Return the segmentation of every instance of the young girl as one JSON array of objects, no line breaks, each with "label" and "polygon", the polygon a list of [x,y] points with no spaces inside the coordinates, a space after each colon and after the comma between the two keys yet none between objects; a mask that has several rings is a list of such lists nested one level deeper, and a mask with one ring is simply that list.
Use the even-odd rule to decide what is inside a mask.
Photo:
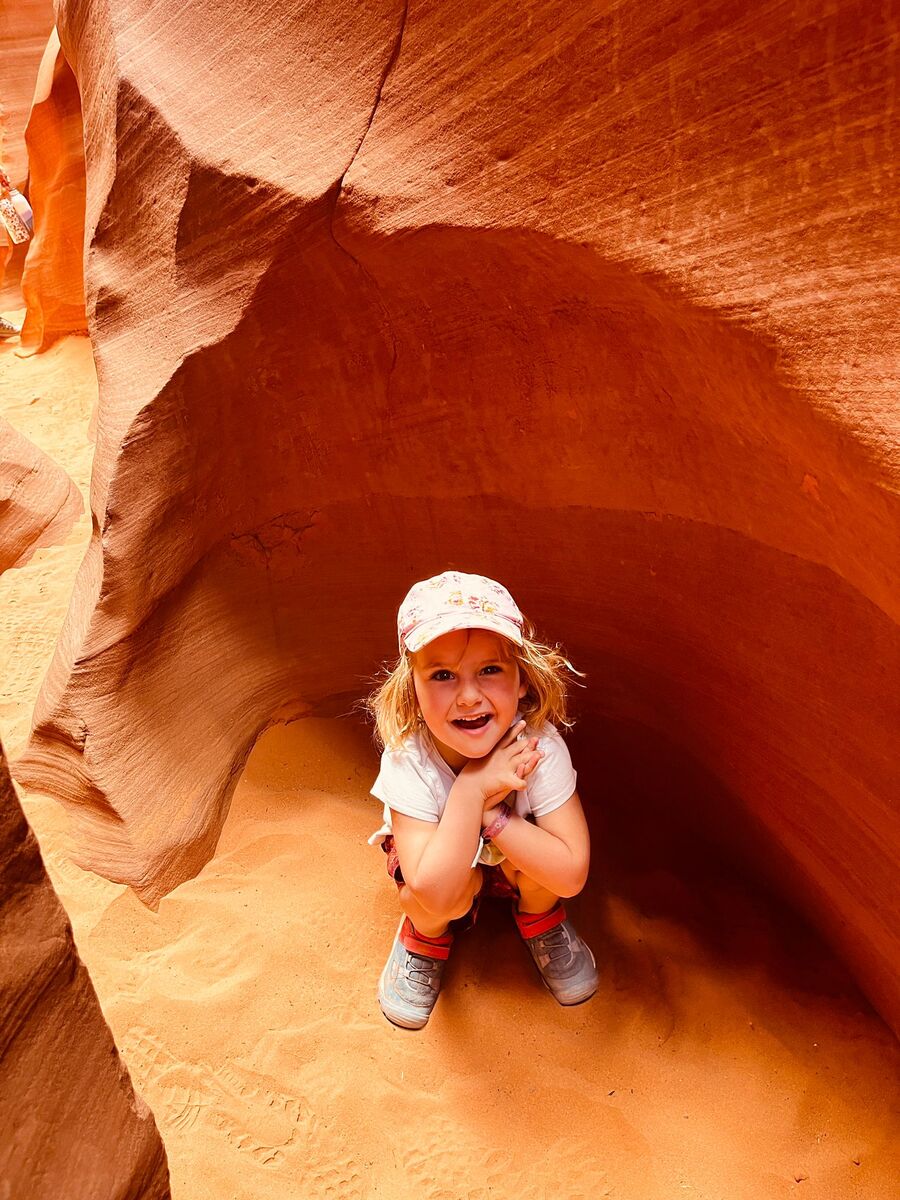
[{"label": "young girl", "polygon": [[448,572],[412,586],[398,612],[399,661],[368,703],[384,750],[372,794],[384,803],[384,825],[369,841],[382,843],[404,914],[379,983],[378,995],[383,1014],[396,1025],[415,1030],[425,1026],[437,998],[455,927],[474,922],[482,895],[512,898],[515,922],[547,987],[561,1005],[585,1002],[598,988],[594,955],[569,923],[561,897],[574,897],[584,887],[589,865],[589,836],[568,751],[554,725],[566,725],[566,673],[572,669],[560,652],[538,643],[506,588],[483,576]]}]

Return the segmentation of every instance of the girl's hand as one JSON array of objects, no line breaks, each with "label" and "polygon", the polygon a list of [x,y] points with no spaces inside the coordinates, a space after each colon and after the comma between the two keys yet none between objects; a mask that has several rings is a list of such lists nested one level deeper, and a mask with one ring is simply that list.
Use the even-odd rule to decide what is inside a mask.
[{"label": "girl's hand", "polygon": [[512,727],[486,758],[471,760],[460,773],[471,784],[479,789],[485,811],[495,806],[511,792],[524,789],[527,779],[545,755],[537,749],[538,738],[520,738],[526,724],[524,719]]}]

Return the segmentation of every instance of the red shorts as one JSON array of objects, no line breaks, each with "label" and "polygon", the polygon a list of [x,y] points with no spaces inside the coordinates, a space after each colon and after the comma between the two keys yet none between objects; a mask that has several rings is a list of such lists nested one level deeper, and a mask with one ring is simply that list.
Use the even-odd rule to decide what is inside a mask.
[{"label": "red shorts", "polygon": [[[492,866],[481,865],[482,879],[482,886],[473,901],[472,907],[466,916],[450,923],[453,929],[464,929],[473,926],[477,919],[479,905],[482,898],[514,899],[518,897],[518,889],[509,882],[500,865]],[[387,871],[399,888],[404,883],[399,860],[392,835],[387,835],[381,845],[387,856]]]}]

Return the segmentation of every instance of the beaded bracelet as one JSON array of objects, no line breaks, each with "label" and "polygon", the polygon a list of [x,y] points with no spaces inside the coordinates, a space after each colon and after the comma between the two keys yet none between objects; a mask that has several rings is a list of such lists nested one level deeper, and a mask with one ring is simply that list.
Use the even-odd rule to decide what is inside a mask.
[{"label": "beaded bracelet", "polygon": [[497,814],[494,819],[482,832],[482,839],[485,844],[490,843],[507,825],[512,815],[513,811],[509,805],[504,802],[497,806]]}]

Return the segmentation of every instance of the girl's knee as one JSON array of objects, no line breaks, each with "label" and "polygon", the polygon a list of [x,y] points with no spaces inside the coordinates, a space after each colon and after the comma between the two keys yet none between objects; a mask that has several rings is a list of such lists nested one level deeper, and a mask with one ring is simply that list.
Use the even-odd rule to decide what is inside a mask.
[{"label": "girl's knee", "polygon": [[559,897],[518,870],[513,881],[518,889],[521,901],[527,904],[530,911],[535,904],[541,912],[555,904]]},{"label": "girl's knee", "polygon": [[480,867],[476,867],[472,871],[466,887],[457,903],[452,906],[453,912],[448,916],[448,920],[455,920],[466,916],[470,910],[475,899],[481,889],[482,883],[482,873]]},{"label": "girl's knee", "polygon": [[400,894],[402,905],[414,924],[418,924],[416,918],[417,912],[421,920],[449,922],[466,916],[481,888],[481,869],[476,867],[472,871],[461,894],[457,900],[441,907],[440,911],[436,911],[433,903],[424,904],[408,884],[404,884]]}]

